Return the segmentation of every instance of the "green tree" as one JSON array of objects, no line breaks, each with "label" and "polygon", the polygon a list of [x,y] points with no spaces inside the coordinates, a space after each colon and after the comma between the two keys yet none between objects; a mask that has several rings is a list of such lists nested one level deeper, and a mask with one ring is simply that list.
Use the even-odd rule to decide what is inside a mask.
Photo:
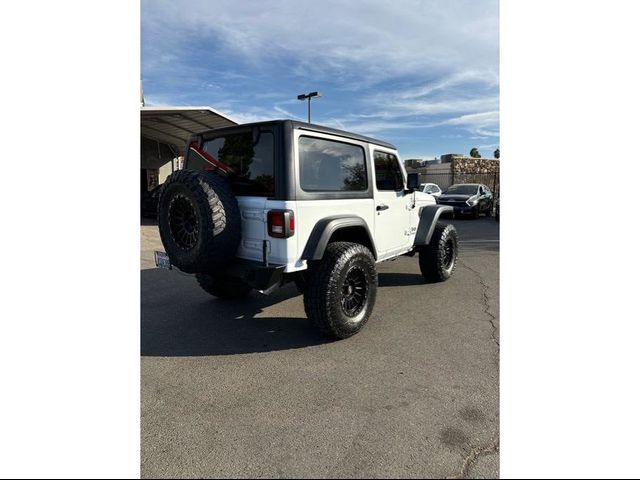
[{"label": "green tree", "polygon": [[265,192],[269,193],[274,191],[274,177],[271,175],[262,174],[264,175],[259,175],[254,179],[254,183],[259,185],[264,188]]},{"label": "green tree", "polygon": [[470,152],[470,156],[473,158],[481,158],[481,156],[477,148],[475,147],[473,147]]},{"label": "green tree", "polygon": [[251,133],[228,135],[224,140],[224,145],[218,150],[218,160],[233,168],[236,175],[241,176],[245,176],[249,175],[250,167],[255,154],[252,139]]},{"label": "green tree", "polygon": [[353,191],[354,190],[364,190],[366,187],[366,173],[365,169],[364,164],[356,164],[352,166],[344,165],[343,164],[342,168],[347,171],[348,175],[344,180],[345,190]]},{"label": "green tree", "polygon": [[494,157],[495,159],[499,159],[500,157],[500,152],[499,148],[494,151]]}]

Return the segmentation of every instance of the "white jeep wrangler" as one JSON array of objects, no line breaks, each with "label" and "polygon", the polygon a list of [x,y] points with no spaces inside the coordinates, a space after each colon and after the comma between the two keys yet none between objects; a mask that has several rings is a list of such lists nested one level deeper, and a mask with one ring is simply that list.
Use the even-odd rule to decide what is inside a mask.
[{"label": "white jeep wrangler", "polygon": [[458,242],[455,227],[437,222],[442,213],[451,211],[452,207],[436,204],[432,196],[418,191],[418,174],[407,175],[394,146],[383,141],[307,123],[279,120],[212,130],[193,136],[189,141],[184,170],[172,173],[163,185],[158,202],[158,225],[168,262],[186,273],[194,273],[203,290],[221,299],[240,298],[255,289],[265,294],[289,281],[294,281],[303,294],[306,314],[314,324],[329,335],[344,339],[358,332],[368,320],[375,303],[377,287],[376,263],[418,252],[421,272],[427,282],[443,281],[450,277],[457,264]]}]

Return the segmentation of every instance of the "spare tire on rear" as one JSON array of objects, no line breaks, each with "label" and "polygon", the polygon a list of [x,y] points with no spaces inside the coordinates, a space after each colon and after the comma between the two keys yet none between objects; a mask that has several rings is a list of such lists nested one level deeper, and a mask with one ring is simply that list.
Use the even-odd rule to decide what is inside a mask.
[{"label": "spare tire on rear", "polygon": [[241,219],[239,207],[228,180],[221,175],[214,172],[179,170],[168,177],[163,185],[158,204],[158,224],[162,242],[172,264],[187,273],[210,272],[226,265],[233,259],[241,239]]}]

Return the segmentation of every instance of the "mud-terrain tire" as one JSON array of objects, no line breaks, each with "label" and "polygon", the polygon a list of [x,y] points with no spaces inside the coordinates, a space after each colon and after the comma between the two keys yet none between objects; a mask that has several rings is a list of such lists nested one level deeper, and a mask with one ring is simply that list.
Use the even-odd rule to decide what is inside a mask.
[{"label": "mud-terrain tire", "polygon": [[305,312],[314,325],[326,334],[341,339],[349,337],[361,330],[368,320],[375,303],[378,280],[374,257],[368,248],[360,244],[348,242],[335,242],[328,245],[321,261],[318,262],[304,292],[304,300]]},{"label": "mud-terrain tire", "polygon": [[215,274],[197,273],[196,276],[197,281],[201,288],[208,293],[220,299],[227,300],[237,299],[245,297],[253,288],[242,281],[242,280],[222,274]]},{"label": "mud-terrain tire", "polygon": [[458,259],[458,239],[457,232],[454,226],[450,224],[438,223],[435,228],[429,244],[420,248],[419,257],[419,264],[422,275],[427,282],[431,283],[444,281],[451,277],[456,267]]},{"label": "mud-terrain tire", "polygon": [[233,259],[241,239],[241,219],[239,207],[230,185],[226,178],[214,172],[205,172],[186,170],[180,170],[171,174],[163,184],[158,204],[158,223],[161,240],[172,264],[181,270],[188,273],[209,272],[223,267]]}]

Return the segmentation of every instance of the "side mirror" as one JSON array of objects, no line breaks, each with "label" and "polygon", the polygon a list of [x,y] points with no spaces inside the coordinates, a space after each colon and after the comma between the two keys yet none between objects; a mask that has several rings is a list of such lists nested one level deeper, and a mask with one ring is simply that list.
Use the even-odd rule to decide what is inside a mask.
[{"label": "side mirror", "polygon": [[407,177],[407,189],[411,191],[415,191],[419,189],[419,174],[417,173],[409,173]]}]

